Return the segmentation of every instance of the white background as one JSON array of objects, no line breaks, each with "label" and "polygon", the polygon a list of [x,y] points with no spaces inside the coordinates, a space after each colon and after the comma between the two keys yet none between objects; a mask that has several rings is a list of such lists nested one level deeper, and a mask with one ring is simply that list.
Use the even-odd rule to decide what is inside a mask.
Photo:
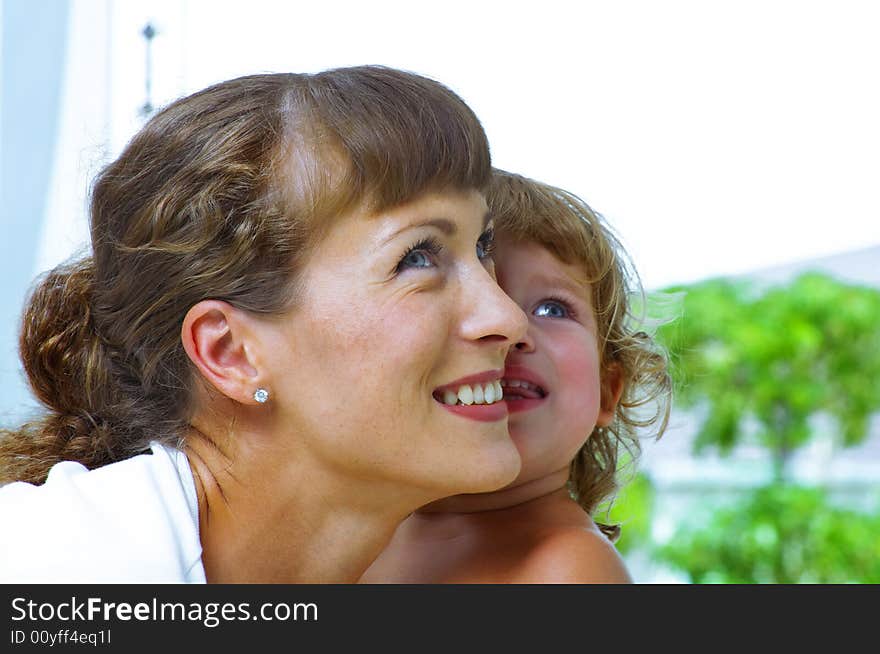
[{"label": "white background", "polygon": [[[625,2],[483,2],[451,0],[442,3],[325,1],[317,3],[166,0],[150,3],[108,0],[109,29],[109,153],[117,152],[138,126],[137,108],[144,100],[144,42],[139,32],[148,19],[160,30],[153,44],[154,101],[160,104],[224,78],[259,71],[315,71],[334,66],[379,63],[421,72],[452,86],[474,108],[489,133],[496,165],[565,187],[581,195],[616,227],[649,288],[873,246],[880,242],[880,3],[849,1]],[[43,256],[41,264],[52,264],[76,238]],[[75,158],[88,163],[85,179],[98,167],[100,158],[81,155]],[[89,43],[108,41],[98,33]]]}]

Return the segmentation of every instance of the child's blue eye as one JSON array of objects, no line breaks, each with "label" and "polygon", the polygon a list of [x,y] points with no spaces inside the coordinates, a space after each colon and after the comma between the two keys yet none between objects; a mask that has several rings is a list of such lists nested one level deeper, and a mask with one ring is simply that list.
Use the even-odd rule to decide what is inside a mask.
[{"label": "child's blue eye", "polygon": [[442,249],[442,245],[433,238],[430,238],[420,241],[408,249],[399,262],[396,268],[396,272],[400,272],[406,269],[413,268],[417,268],[421,269],[433,267],[436,263],[435,259]]},{"label": "child's blue eye", "polygon": [[533,313],[537,317],[560,318],[566,318],[570,316],[570,312],[567,306],[563,302],[552,300],[546,300],[539,304],[535,309]]}]

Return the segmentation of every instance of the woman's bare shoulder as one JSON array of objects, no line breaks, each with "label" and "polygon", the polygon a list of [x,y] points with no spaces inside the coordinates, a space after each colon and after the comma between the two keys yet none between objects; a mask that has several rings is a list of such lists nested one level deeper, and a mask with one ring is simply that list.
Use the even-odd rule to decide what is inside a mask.
[{"label": "woman's bare shoulder", "polygon": [[512,579],[512,583],[583,583],[612,584],[633,582],[622,558],[612,543],[597,528],[560,527],[548,531],[531,547]]}]

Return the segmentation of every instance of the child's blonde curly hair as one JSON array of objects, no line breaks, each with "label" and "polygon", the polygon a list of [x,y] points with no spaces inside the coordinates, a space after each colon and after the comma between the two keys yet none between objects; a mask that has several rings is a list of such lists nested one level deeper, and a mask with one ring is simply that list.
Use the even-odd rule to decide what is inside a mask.
[{"label": "child's blonde curly hair", "polygon": [[[618,456],[622,445],[634,461],[640,453],[639,438],[661,435],[667,426],[671,403],[672,384],[665,352],[649,334],[634,327],[638,322],[632,312],[631,297],[643,295],[640,281],[625,250],[601,217],[577,196],[564,190],[495,168],[486,196],[498,232],[514,240],[537,242],[565,263],[582,266],[585,283],[590,284],[599,337],[600,369],[603,402],[610,391],[606,382],[609,370],[616,367],[624,386],[612,424],[605,428],[596,427],[570,464],[569,488],[573,496],[588,514],[594,515],[601,502],[612,499],[618,488]],[[613,540],[619,535],[620,526],[599,523],[600,529]]]}]

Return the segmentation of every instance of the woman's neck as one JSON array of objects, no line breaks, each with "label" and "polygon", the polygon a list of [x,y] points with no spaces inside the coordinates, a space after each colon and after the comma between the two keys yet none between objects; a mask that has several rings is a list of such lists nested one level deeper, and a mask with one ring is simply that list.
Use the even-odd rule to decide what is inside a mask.
[{"label": "woman's neck", "polygon": [[221,451],[213,441],[196,431],[187,441],[186,453],[194,476],[198,496],[200,535],[207,581],[213,583],[348,583],[356,581],[389,541],[398,525],[409,512],[398,494],[378,483],[366,489],[363,482],[355,485],[308,460],[306,456],[295,457],[274,455],[270,452],[249,452],[247,456]]},{"label": "woman's neck", "polygon": [[464,494],[442,499],[423,507],[419,512],[424,514],[443,513],[472,513],[505,509],[513,507],[541,498],[566,487],[569,472],[567,467],[540,478],[524,482],[516,482],[505,488],[493,492],[473,494]]}]

